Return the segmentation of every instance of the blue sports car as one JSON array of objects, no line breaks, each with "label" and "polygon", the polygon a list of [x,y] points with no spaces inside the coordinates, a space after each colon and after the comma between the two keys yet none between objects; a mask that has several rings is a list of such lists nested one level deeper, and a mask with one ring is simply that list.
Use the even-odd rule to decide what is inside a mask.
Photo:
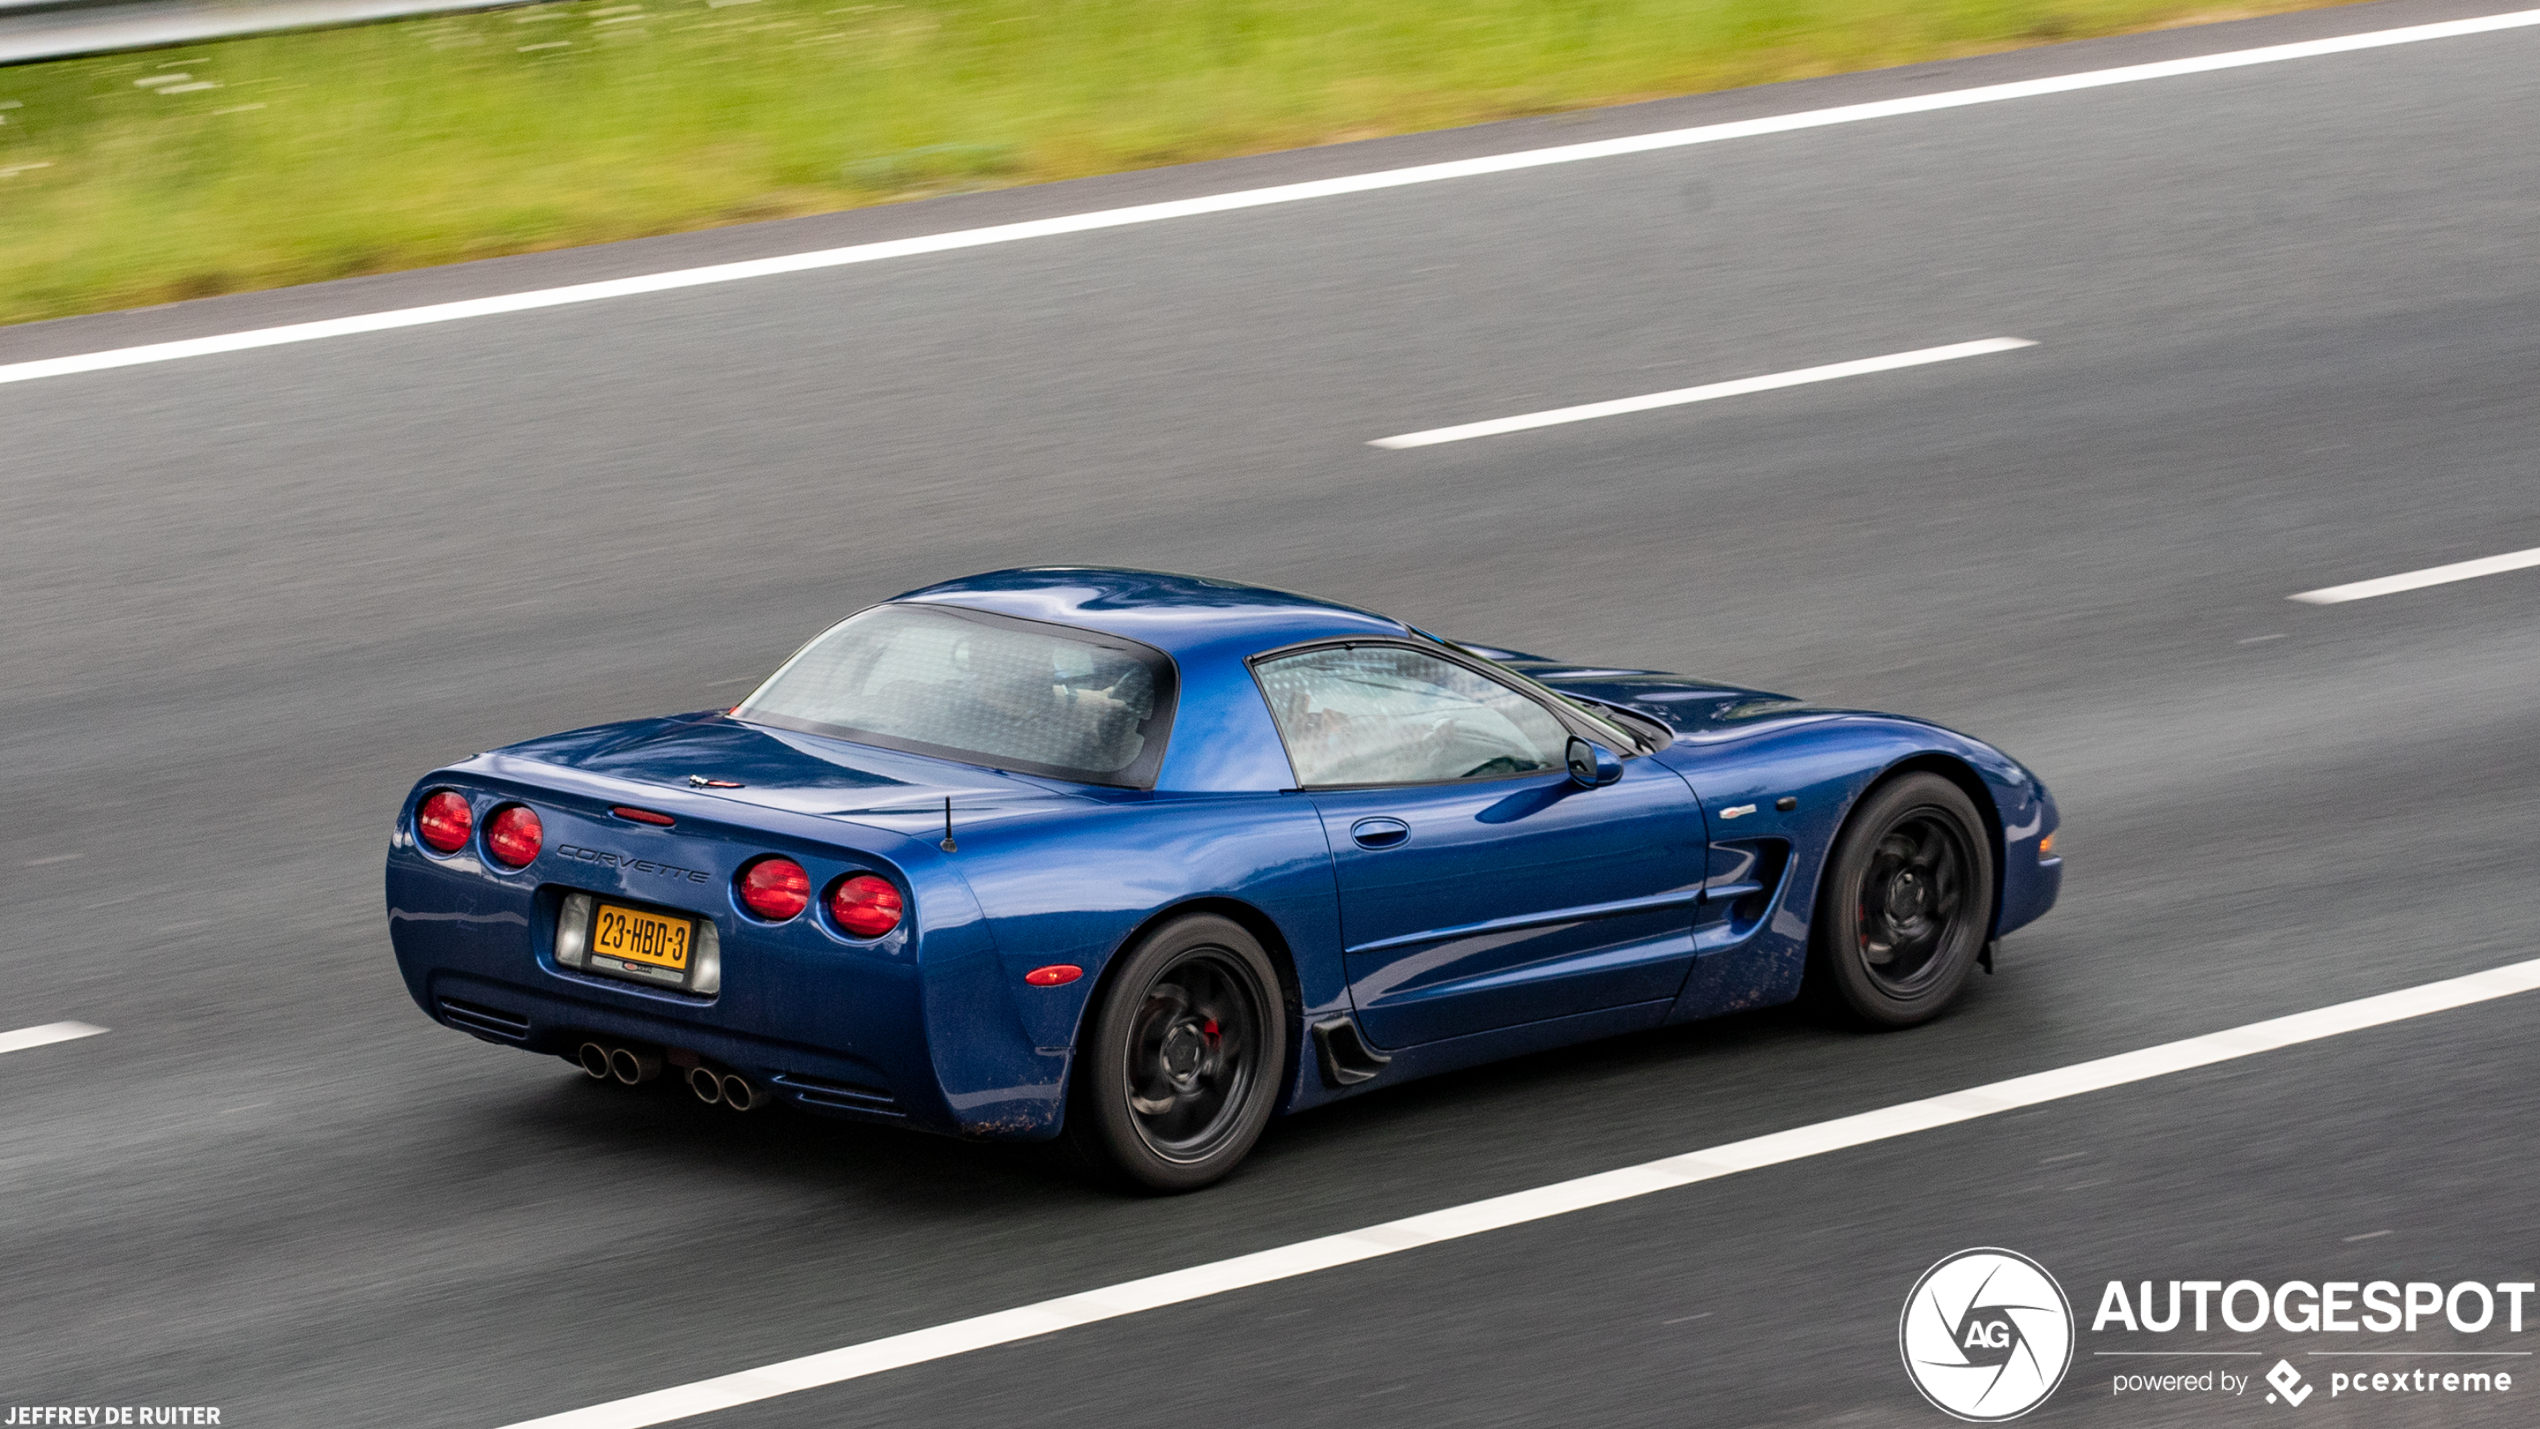
[{"label": "blue sports car", "polygon": [[983,1139],[1061,1139],[1092,1170],[1127,1186],[1183,1191],[1224,1176],[1276,1115],[1488,1059],[1803,998],[1862,1026],[1907,1026],[1938,1014],[2001,936],[2047,912],[2060,890],[2056,806],[2037,777],[1989,745],[1933,725],[1649,671],[1583,667],[1441,638],[1370,612],[1273,589],[1133,569],[1010,570],[932,586],[856,613],[815,638],[736,707],[600,726],[513,745],[432,771],[399,810],[385,870],[390,935],[410,994],[436,1021],[491,1041],[566,1057],[600,1080],[682,1079],[701,1101],[747,1111],[775,1103]]}]

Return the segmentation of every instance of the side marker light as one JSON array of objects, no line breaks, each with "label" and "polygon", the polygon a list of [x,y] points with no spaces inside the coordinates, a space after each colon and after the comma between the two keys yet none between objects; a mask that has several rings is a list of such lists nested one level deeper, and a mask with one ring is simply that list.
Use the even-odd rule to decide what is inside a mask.
[{"label": "side marker light", "polygon": [[1079,966],[1062,964],[1042,967],[1028,972],[1024,979],[1029,985],[1045,987],[1058,986],[1073,982],[1083,977],[1083,969]]},{"label": "side marker light", "polygon": [[2044,836],[2039,842],[2038,855],[2041,860],[2051,856],[2056,837],[2052,832]]}]

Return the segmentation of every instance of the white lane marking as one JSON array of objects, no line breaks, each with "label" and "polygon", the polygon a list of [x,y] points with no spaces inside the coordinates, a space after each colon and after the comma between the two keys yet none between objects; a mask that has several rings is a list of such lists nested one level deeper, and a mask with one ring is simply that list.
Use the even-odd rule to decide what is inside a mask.
[{"label": "white lane marking", "polygon": [[2005,337],[1986,339],[1550,410],[1376,439],[1367,444],[1390,450],[1409,449],[1810,384],[2036,346],[2032,340]]},{"label": "white lane marking", "polygon": [[101,1034],[109,1029],[74,1021],[66,1021],[0,1033],[0,1054]]},{"label": "white lane marking", "polygon": [[902,1334],[514,1424],[508,1429],[637,1429],[1313,1272],[2012,1110],[2540,989],[2540,958],[2477,973],[1814,1124]]},{"label": "white lane marking", "polygon": [[2333,604],[2381,596],[2436,585],[2540,566],[2540,547],[2294,594],[2287,599],[2312,604]]},{"label": "white lane marking", "polygon": [[1120,227],[2021,99],[2423,42],[2540,25],[2540,10],[2521,11],[1851,105],[1073,215],[289,325],[0,366],[0,384],[403,328],[826,268]]}]

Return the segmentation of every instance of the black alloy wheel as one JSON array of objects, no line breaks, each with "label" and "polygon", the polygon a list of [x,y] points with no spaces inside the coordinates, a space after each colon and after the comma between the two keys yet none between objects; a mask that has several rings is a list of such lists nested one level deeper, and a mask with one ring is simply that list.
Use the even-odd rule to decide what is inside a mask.
[{"label": "black alloy wheel", "polygon": [[1814,1001],[1848,1020],[1876,1027],[1912,1026],[1939,1014],[1960,990],[1987,940],[1995,898],[1995,868],[1984,818],[1961,787],[1938,775],[1918,771],[1873,789],[1851,816],[1835,846],[1821,883],[1810,949],[1809,984]]},{"label": "black alloy wheel", "polygon": [[1080,1162],[1104,1179],[1157,1191],[1191,1191],[1223,1177],[1247,1154],[1268,1120],[1286,1063],[1287,1023],[1275,970],[1257,940],[1230,919],[1200,914],[1176,920],[1152,932],[1119,957],[1083,1027],[1064,1134]]}]

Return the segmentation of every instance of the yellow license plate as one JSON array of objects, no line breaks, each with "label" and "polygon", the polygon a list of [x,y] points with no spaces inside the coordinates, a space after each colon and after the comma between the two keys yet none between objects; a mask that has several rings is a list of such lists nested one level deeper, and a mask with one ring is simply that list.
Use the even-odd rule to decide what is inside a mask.
[{"label": "yellow license plate", "polygon": [[591,935],[592,953],[683,973],[688,971],[694,925],[692,920],[602,902],[598,904]]}]

